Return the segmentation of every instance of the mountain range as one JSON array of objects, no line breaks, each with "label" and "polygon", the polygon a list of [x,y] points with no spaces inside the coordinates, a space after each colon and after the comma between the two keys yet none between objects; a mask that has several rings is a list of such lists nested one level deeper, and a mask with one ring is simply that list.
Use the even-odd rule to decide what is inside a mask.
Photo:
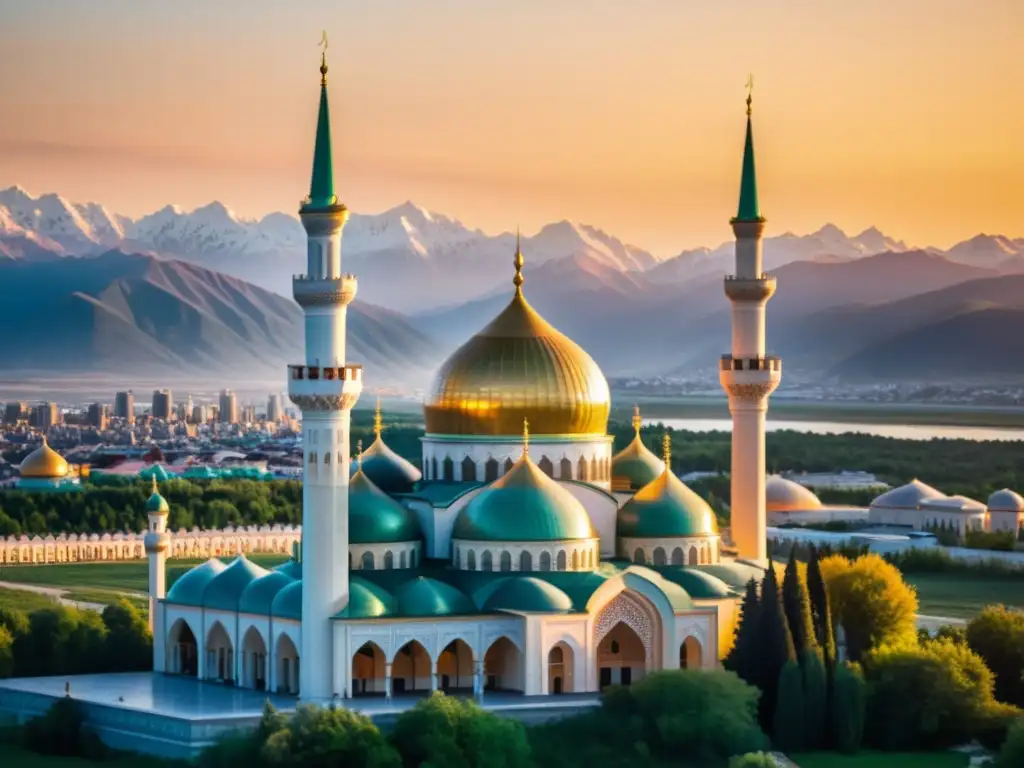
[{"label": "mountain range", "polygon": [[[831,224],[807,235],[787,233],[764,240],[765,268],[778,277],[778,292],[769,306],[768,333],[770,350],[784,356],[788,370],[806,376],[882,380],[920,376],[979,377],[1024,374],[1024,359],[998,360],[985,353],[1015,328],[1016,299],[1005,289],[1024,275],[1024,238],[980,234],[946,250],[915,247],[873,228],[851,236]],[[560,220],[522,238],[527,298],[555,325],[587,349],[610,376],[713,375],[718,355],[729,347],[729,306],[721,290],[721,277],[733,267],[733,244],[686,250],[664,259],[589,225]],[[353,344],[366,361],[378,345],[376,364],[394,371],[427,371],[498,312],[510,296],[515,233],[491,235],[408,202],[377,215],[351,214],[343,235],[344,268],[360,276],[360,295],[352,317],[375,317],[374,331],[362,326],[368,335]],[[157,257],[205,281],[232,281],[235,291],[221,303],[245,315],[243,296],[259,296],[266,313],[299,313],[287,297],[292,275],[305,271],[305,233],[296,217],[277,212],[256,220],[241,219],[217,201],[188,213],[171,205],[134,221],[94,203],[74,204],[55,194],[34,197],[17,186],[0,191],[0,259],[43,270],[74,263],[68,274],[83,282],[97,253],[113,264],[110,247],[153,254],[131,257],[155,266]],[[234,347],[254,344],[258,352],[246,357],[270,363],[301,338],[299,331],[282,330],[266,340],[232,339]],[[102,289],[66,285],[65,295],[109,296],[118,276],[100,269]],[[172,326],[146,332],[179,361],[189,348],[171,344]],[[951,337],[972,351],[968,354],[936,354]],[[229,339],[205,326],[198,338]],[[190,305],[178,309],[183,316],[195,310]]]}]

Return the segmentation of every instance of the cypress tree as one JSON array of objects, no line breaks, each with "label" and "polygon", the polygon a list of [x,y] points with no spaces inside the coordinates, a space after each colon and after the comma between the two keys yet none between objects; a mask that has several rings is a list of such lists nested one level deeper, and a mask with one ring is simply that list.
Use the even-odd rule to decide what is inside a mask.
[{"label": "cypress tree", "polygon": [[829,711],[828,702],[828,677],[820,649],[806,652],[800,661],[803,672],[804,698],[804,749],[818,749],[826,743],[827,716]]},{"label": "cypress tree", "polygon": [[760,650],[760,643],[758,638],[760,615],[760,603],[756,581],[752,577],[747,584],[746,592],[741,605],[740,616],[736,626],[733,646],[724,662],[724,666],[735,673],[742,679],[752,685],[759,686],[761,682],[758,678]]},{"label": "cypress tree", "polygon": [[835,672],[834,695],[832,701],[832,731],[835,737],[835,747],[843,752],[850,753],[858,751],[862,741],[864,726],[866,699],[866,686],[858,664],[845,663],[837,666]]},{"label": "cypress tree", "polygon": [[782,668],[777,688],[777,698],[774,716],[773,743],[780,750],[787,753],[797,752],[804,748],[805,706],[803,687],[803,677],[799,663],[790,660]]},{"label": "cypress tree", "polygon": [[807,569],[806,583],[810,601],[812,619],[817,643],[823,652],[826,669],[830,671],[836,660],[835,639],[831,618],[828,592],[821,573],[819,554],[816,548],[812,547]]},{"label": "cypress tree", "polygon": [[785,613],[792,637],[795,652],[798,658],[802,659],[806,653],[817,650],[818,644],[812,618],[810,600],[806,584],[800,579],[794,550],[790,554],[783,581],[782,594]]},{"label": "cypress tree", "polygon": [[761,682],[762,696],[760,702],[760,718],[763,729],[768,733],[773,726],[778,684],[782,670],[786,663],[796,659],[792,639],[787,623],[773,564],[770,559],[761,587],[761,604],[758,634],[761,646],[757,679]]}]

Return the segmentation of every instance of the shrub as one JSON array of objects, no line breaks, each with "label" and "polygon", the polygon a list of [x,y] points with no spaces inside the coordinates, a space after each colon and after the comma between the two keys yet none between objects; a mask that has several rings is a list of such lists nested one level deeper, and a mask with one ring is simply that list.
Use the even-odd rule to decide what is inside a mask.
[{"label": "shrub", "polygon": [[332,768],[339,765],[370,766],[377,768],[401,768],[401,758],[369,718],[347,709],[323,708],[311,705],[299,705],[294,716],[286,721],[278,721],[276,730],[270,732],[256,731],[255,739],[263,739],[259,752],[262,765],[301,768]]},{"label": "shrub", "polygon": [[823,559],[820,564],[822,575],[827,585],[833,617],[845,632],[847,657],[858,662],[868,650],[880,645],[912,641],[916,636],[916,616],[918,605],[915,591],[905,584],[898,570],[878,555],[869,554],[852,561],[840,556],[833,556]]},{"label": "shrub", "polygon": [[1018,718],[1009,728],[1006,739],[1001,748],[995,763],[995,768],[1018,768],[1024,765],[1024,719]]},{"label": "shrub", "polygon": [[850,754],[859,751],[863,737],[866,701],[866,686],[859,665],[847,663],[837,666],[834,675],[834,688],[832,700],[831,727],[834,745],[839,751]]},{"label": "shrub", "polygon": [[731,758],[728,764],[728,768],[777,768],[777,764],[770,754],[763,752],[755,752]]},{"label": "shrub", "polygon": [[29,720],[24,729],[25,746],[30,750],[42,754],[70,757],[76,756],[89,757],[102,757],[105,751],[97,737],[83,729],[84,715],[78,703],[71,698],[63,698],[56,701],[44,715]]},{"label": "shrub", "polygon": [[14,669],[13,642],[13,638],[9,630],[4,626],[0,625],[0,678],[10,677],[13,673]]},{"label": "shrub", "polygon": [[1019,706],[1024,706],[1024,632],[1024,612],[999,605],[987,607],[977,616],[968,623],[965,633],[969,647],[982,658],[995,677],[995,695],[998,700]]}]

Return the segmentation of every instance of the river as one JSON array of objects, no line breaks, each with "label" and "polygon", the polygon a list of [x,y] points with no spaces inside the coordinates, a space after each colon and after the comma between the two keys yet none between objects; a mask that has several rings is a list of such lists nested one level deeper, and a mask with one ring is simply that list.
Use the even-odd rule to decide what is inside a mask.
[{"label": "river", "polygon": [[[898,424],[776,419],[769,417],[766,424],[767,431],[788,430],[817,434],[863,433],[877,436],[901,439],[926,440],[935,438],[954,439],[1009,441],[1024,440],[1024,430],[1017,428],[1008,428],[914,424]],[[699,432],[718,431],[731,431],[732,425],[730,419],[706,418],[667,418],[645,420],[646,424],[662,423],[675,430],[686,430]]]}]

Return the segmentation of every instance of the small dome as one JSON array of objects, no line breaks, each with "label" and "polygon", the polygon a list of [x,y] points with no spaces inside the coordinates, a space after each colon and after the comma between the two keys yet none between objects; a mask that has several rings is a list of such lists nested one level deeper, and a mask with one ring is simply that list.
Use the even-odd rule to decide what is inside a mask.
[{"label": "small dome", "polygon": [[202,604],[205,608],[233,611],[237,611],[242,594],[250,584],[260,578],[269,574],[269,572],[251,561],[242,554],[210,581],[203,593]]},{"label": "small dome", "polygon": [[506,580],[492,593],[483,606],[485,611],[507,610],[529,612],[563,613],[572,610],[572,601],[564,592],[551,584],[535,577],[517,577]]},{"label": "small dome", "polygon": [[630,444],[612,458],[611,470],[613,490],[639,490],[658,477],[665,469],[665,462],[656,456],[642,441],[640,433],[641,422],[639,408],[635,408],[633,420],[635,435]]},{"label": "small dome", "polygon": [[507,473],[478,493],[460,513],[454,527],[453,538],[474,541],[553,541],[597,538],[589,517],[583,506],[571,493],[545,474],[527,455],[523,455]]},{"label": "small dome", "polygon": [[820,509],[822,505],[819,499],[811,490],[796,482],[778,475],[770,475],[765,479],[766,512],[779,512],[810,511]]},{"label": "small dome", "polygon": [[350,480],[349,491],[349,534],[350,542],[356,544],[369,544],[413,541],[420,537],[420,527],[416,514],[392,499],[375,485],[362,471],[358,471]]},{"label": "small dome", "polygon": [[735,596],[734,592],[725,581],[711,574],[689,568],[678,568],[662,571],[663,577],[683,588],[693,599],[723,599]]},{"label": "small dome", "polygon": [[945,494],[915,478],[909,483],[886,492],[875,498],[871,503],[871,507],[906,509],[917,509],[923,501],[944,498]]},{"label": "small dome", "polygon": [[466,615],[476,613],[475,607],[470,599],[457,589],[445,583],[426,577],[418,577],[401,585],[395,592],[399,614],[404,617],[427,617],[447,615]]},{"label": "small dome", "polygon": [[274,570],[248,584],[242,593],[238,603],[238,612],[262,615],[270,615],[274,598],[280,591],[293,582],[292,578],[280,570]]},{"label": "small dome", "polygon": [[154,475],[152,486],[152,493],[145,505],[146,512],[152,514],[169,514],[169,506],[166,500],[159,494],[157,484],[156,478]]},{"label": "small dome", "polygon": [[162,464],[156,463],[139,471],[138,475],[140,478],[147,479],[154,477],[159,482],[164,482],[171,477]]},{"label": "small dome", "polygon": [[211,559],[189,570],[175,581],[166,596],[166,601],[172,604],[198,606],[203,605],[203,594],[207,586],[216,576],[228,567],[218,559]]},{"label": "small dome", "polygon": [[290,559],[272,570],[283,573],[296,580],[297,580],[302,578],[302,573],[301,562],[295,559]]},{"label": "small dome", "polygon": [[744,590],[748,582],[753,579],[759,583],[762,579],[766,569],[758,564],[746,561],[735,560],[733,561],[721,561],[720,563],[703,565],[687,570],[698,570],[719,579],[726,584],[736,590]]},{"label": "small dome", "polygon": [[666,469],[656,479],[642,488],[619,510],[617,518],[617,536],[624,538],[676,538],[718,535],[717,521],[713,511],[706,501],[686,486],[674,473]]},{"label": "small dome", "polygon": [[271,605],[271,617],[301,620],[302,606],[302,593],[303,583],[300,579],[282,588],[275,596]]},{"label": "small dome", "polygon": [[48,446],[45,436],[41,445],[30,453],[21,463],[19,468],[21,477],[26,478],[49,479],[65,478],[69,471],[68,463],[61,455]]},{"label": "small dome", "polygon": [[385,617],[393,613],[395,600],[393,596],[381,587],[359,577],[352,577],[350,581],[350,589],[348,605],[337,616],[353,619]]},{"label": "small dome", "polygon": [[1024,511],[1024,497],[1009,489],[1005,488],[995,492],[989,497],[987,505],[990,512],[1010,512],[1019,513]]},{"label": "small dome", "polygon": [[[377,487],[386,493],[390,494],[411,492],[414,486],[422,477],[421,472],[410,462],[396,453],[384,443],[379,433],[375,440],[362,454],[361,470]],[[354,460],[351,470],[353,473],[360,468]]]}]

